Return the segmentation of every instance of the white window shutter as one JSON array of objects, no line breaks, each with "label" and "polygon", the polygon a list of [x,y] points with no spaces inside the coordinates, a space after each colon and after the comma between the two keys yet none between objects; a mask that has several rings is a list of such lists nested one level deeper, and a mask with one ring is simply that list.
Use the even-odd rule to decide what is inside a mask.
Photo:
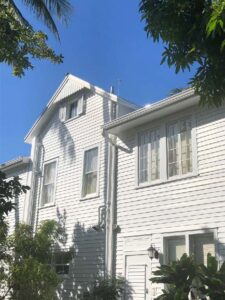
[{"label": "white window shutter", "polygon": [[66,106],[64,105],[60,107],[59,110],[59,118],[61,122],[65,121],[66,119]]},{"label": "white window shutter", "polygon": [[77,115],[81,115],[83,113],[84,107],[84,96],[82,95],[77,102]]}]

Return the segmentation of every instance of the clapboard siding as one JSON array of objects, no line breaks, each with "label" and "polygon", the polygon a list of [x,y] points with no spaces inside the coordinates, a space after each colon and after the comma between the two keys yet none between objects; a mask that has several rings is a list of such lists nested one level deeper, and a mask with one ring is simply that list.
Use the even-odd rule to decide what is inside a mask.
[{"label": "clapboard siding", "polygon": [[[217,233],[219,258],[223,260],[225,256],[225,223],[224,219],[225,211],[225,132],[225,109],[224,105],[219,109],[213,108],[193,109],[196,121],[197,166],[198,171],[196,175],[189,178],[174,180],[142,187],[136,187],[136,136],[134,132],[131,136],[131,132],[123,133],[121,145],[125,145],[129,151],[124,151],[120,148],[118,152],[117,203],[117,224],[121,227],[121,232],[117,234],[117,243],[115,251],[116,259],[116,272],[125,276],[124,263],[124,258],[127,252],[125,241],[126,236],[140,236],[145,235],[149,242],[149,246],[152,242],[163,254],[162,243],[163,234],[168,233],[179,232],[183,233],[187,231],[216,229]],[[156,268],[158,264],[156,260],[152,261],[152,271]],[[133,246],[132,251],[139,251]],[[146,248],[141,250],[147,253]],[[138,241],[135,247],[138,248]]]},{"label": "clapboard siding", "polygon": [[[73,246],[76,252],[76,256],[74,266],[71,266],[71,278],[65,280],[63,291],[59,292],[63,299],[70,298],[70,294],[77,298],[77,292],[81,287],[84,291],[90,282],[96,277],[103,273],[104,261],[104,234],[95,232],[92,228],[98,221],[98,207],[104,204],[105,197],[104,195],[105,191],[106,157],[107,152],[106,143],[103,138],[101,126],[109,120],[109,100],[95,94],[90,97],[86,100],[85,113],[77,118],[63,122],[59,118],[59,110],[56,110],[39,137],[42,150],[39,154],[39,161],[41,161],[40,170],[43,171],[43,163],[55,158],[57,159],[57,177],[56,182],[55,205],[48,207],[40,208],[36,207],[36,226],[46,219],[54,219],[58,221],[64,219],[67,238],[64,248]],[[83,167],[83,152],[85,148],[90,148],[98,144],[99,146],[99,156],[100,160],[99,169],[99,196],[92,199],[81,200],[82,169]],[[40,203],[41,195],[41,175],[37,179],[36,204]]]},{"label": "clapboard siding", "polygon": [[[75,252],[75,260],[71,266],[70,277],[64,280],[59,291],[59,298],[66,299],[77,298],[79,293],[83,293],[97,276],[103,275],[104,269],[105,236],[104,232],[96,232],[91,228],[98,223],[98,210],[99,206],[104,205],[106,197],[106,185],[108,150],[108,143],[104,138],[102,134],[102,126],[110,120],[111,110],[111,100],[108,95],[104,96],[92,92],[87,94],[84,107],[84,112],[80,117],[65,121],[61,121],[60,114],[60,110],[65,104],[65,99],[54,111],[45,126],[41,131],[38,137],[40,144],[38,154],[38,164],[37,168],[40,172],[37,173],[35,186],[34,225],[36,229],[44,220],[51,219],[64,223],[66,234],[66,240],[63,247],[68,248],[72,246]],[[99,185],[98,196],[90,199],[82,199],[81,192],[84,149],[95,147],[97,144],[99,147]],[[39,207],[41,202],[41,193],[43,164],[53,159],[57,159],[57,171],[55,201],[54,205],[47,207]],[[75,87],[67,82],[55,101],[60,101],[60,97],[68,96],[72,93],[80,89],[80,86]],[[119,107],[120,115],[130,112],[131,109],[121,104]]]}]

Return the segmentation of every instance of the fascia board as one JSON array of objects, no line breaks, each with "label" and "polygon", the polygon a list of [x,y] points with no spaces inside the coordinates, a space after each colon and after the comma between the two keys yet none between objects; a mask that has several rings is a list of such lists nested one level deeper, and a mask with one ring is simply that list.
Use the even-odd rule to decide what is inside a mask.
[{"label": "fascia board", "polygon": [[0,165],[0,170],[3,171],[7,171],[16,167],[18,167],[24,165],[29,164],[31,161],[30,157],[18,157],[14,159],[6,162]]},{"label": "fascia board", "polygon": [[[157,113],[157,117],[158,119],[161,115],[165,115],[165,113],[169,113],[169,107],[176,105],[177,112],[182,106],[181,102],[182,103],[185,101],[190,101],[190,106],[191,105],[195,103],[198,103],[199,99],[199,96],[196,96],[193,89],[188,89],[178,94],[164,99],[153,104],[149,107],[145,107],[130,113],[115,120],[106,124],[103,126],[103,130],[113,134],[113,133],[118,132],[121,130],[124,124],[129,123],[138,119],[144,118],[145,116],[149,116],[149,117],[154,114],[152,113]],[[192,99],[192,101],[189,100]]]}]

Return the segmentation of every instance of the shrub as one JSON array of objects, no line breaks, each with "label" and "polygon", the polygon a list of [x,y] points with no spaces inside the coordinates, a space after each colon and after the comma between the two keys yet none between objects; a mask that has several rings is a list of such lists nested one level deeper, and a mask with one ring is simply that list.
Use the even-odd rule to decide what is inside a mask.
[{"label": "shrub", "polygon": [[124,294],[125,290],[125,280],[122,278],[111,278],[109,279],[103,279],[97,280],[94,284],[93,290],[91,291],[89,299],[92,300],[115,300],[120,299],[120,297]]},{"label": "shrub", "polygon": [[188,256],[184,254],[179,261],[174,262],[170,265],[163,265],[159,267],[157,271],[153,272],[156,277],[151,278],[152,282],[165,284],[165,288],[162,290],[162,294],[155,299],[158,300],[188,300],[192,290],[193,292],[193,299],[208,299],[207,296],[211,300],[225,300],[225,262],[218,271],[218,263],[215,257],[208,254],[207,262],[207,266],[200,264],[196,264],[193,258]]},{"label": "shrub", "polygon": [[7,284],[9,291],[10,299],[23,300],[50,300],[55,299],[56,292],[56,288],[59,282],[59,279],[55,271],[51,268],[50,261],[52,253],[52,247],[58,239],[58,226],[56,222],[48,220],[44,222],[36,233],[33,235],[32,227],[24,224],[17,225],[14,234],[8,238],[8,245],[12,254],[12,258],[8,265],[8,277]]}]

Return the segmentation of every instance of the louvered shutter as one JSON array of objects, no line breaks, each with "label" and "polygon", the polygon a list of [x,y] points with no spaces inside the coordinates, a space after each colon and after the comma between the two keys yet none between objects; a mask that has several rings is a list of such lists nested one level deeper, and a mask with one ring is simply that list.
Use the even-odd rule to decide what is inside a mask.
[{"label": "louvered shutter", "polygon": [[59,110],[59,118],[61,122],[64,122],[66,119],[66,106],[64,105],[60,107]]},{"label": "louvered shutter", "polygon": [[82,95],[77,101],[77,115],[81,115],[83,113],[84,109],[84,96]]}]

